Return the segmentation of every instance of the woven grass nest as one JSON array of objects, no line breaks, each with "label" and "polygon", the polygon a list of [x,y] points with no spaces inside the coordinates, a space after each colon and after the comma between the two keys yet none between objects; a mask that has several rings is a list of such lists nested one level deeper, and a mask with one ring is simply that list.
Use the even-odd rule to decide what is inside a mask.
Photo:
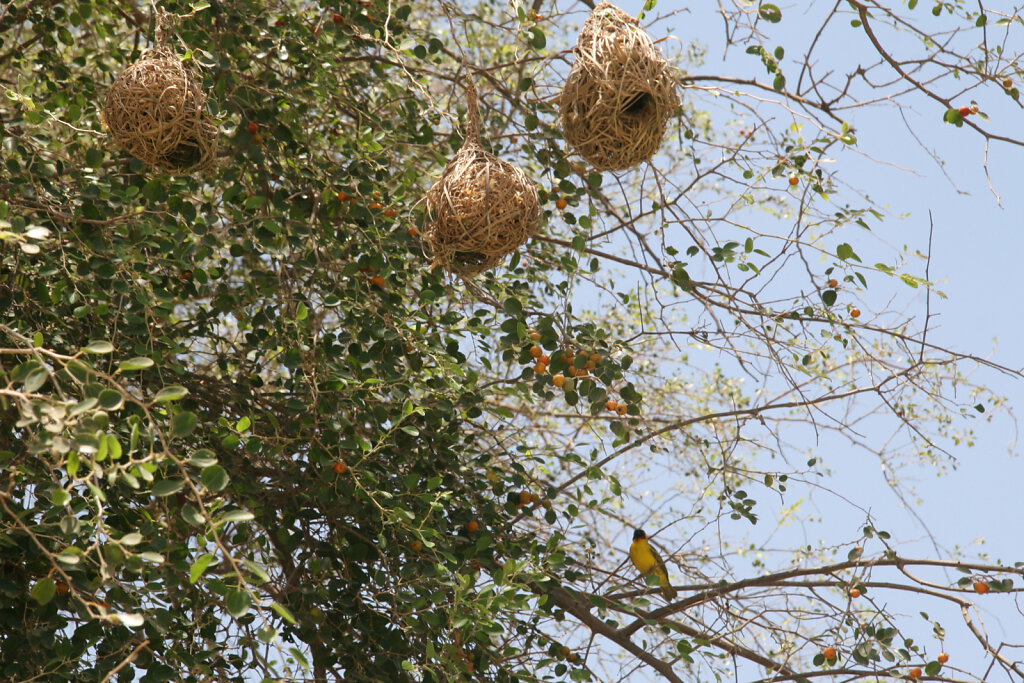
[{"label": "woven grass nest", "polygon": [[640,28],[637,20],[608,2],[603,2],[594,9],[582,28],[575,50],[576,59],[560,97],[561,118],[564,136],[568,143],[597,170],[623,170],[648,160],[658,151],[669,121],[679,104],[675,82],[666,62],[648,35]]},{"label": "woven grass nest", "polygon": [[136,63],[125,70],[107,92],[103,113],[104,121],[117,147],[146,163],[173,173],[184,174],[206,169],[212,165],[215,159],[217,130],[205,109],[206,97],[200,80],[167,48],[159,44]]},{"label": "woven grass nest", "polygon": [[538,231],[541,213],[537,192],[532,181],[517,167],[485,151],[479,142],[479,127],[475,88],[471,84],[467,88],[469,111],[469,124],[464,144],[447,166],[439,179],[425,194],[428,218],[423,235],[433,256],[433,265],[461,275],[470,276],[496,267]]}]

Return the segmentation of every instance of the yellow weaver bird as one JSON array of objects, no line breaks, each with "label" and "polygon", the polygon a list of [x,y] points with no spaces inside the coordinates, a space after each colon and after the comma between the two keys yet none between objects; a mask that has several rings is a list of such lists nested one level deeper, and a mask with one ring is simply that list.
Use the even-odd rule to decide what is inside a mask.
[{"label": "yellow weaver bird", "polygon": [[655,549],[650,545],[645,532],[641,529],[635,529],[633,536],[633,540],[630,547],[629,556],[634,566],[644,575],[653,574],[657,577],[662,589],[662,593],[666,599],[670,601],[676,598],[677,594],[676,590],[671,586],[666,566]]}]

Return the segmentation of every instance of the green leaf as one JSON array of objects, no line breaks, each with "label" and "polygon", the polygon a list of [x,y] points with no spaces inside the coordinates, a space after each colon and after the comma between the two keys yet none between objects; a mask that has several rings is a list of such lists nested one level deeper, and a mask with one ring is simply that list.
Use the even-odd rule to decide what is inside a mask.
[{"label": "green leaf", "polygon": [[229,613],[234,617],[238,618],[243,616],[248,612],[252,602],[251,597],[246,591],[239,589],[235,589],[228,592],[226,602]]},{"label": "green leaf", "polygon": [[263,567],[256,563],[249,560],[242,560],[245,565],[256,578],[258,583],[266,583],[270,581],[271,577]]},{"label": "green leaf", "polygon": [[297,623],[297,622],[293,614],[285,607],[274,601],[271,605],[272,609],[280,615],[280,616],[293,625]]},{"label": "green leaf", "polygon": [[205,468],[217,463],[217,459],[212,451],[208,449],[198,449],[192,456],[189,461],[190,464],[201,469]]},{"label": "green leaf", "polygon": [[522,317],[523,313],[523,309],[521,301],[516,298],[507,298],[502,306],[507,314],[514,317]]},{"label": "green leaf", "polygon": [[61,488],[55,488],[50,491],[50,498],[53,505],[57,507],[62,507],[68,504],[71,499],[71,495],[65,490]]},{"label": "green leaf", "polygon": [[132,546],[137,545],[143,541],[143,537],[140,533],[136,532],[132,532],[127,534],[126,534],[119,539],[119,542],[123,545]]},{"label": "green leaf", "polygon": [[225,469],[219,465],[212,465],[202,470],[201,479],[204,485],[209,489],[213,491],[221,491],[228,485],[229,477]]},{"label": "green leaf", "polygon": [[213,562],[216,558],[213,554],[207,553],[199,557],[191,566],[189,576],[189,580],[191,584],[195,584]]},{"label": "green leaf", "polygon": [[98,399],[99,403],[104,410],[112,411],[120,409],[123,405],[124,399],[123,395],[118,391],[111,389],[105,389],[99,393]]},{"label": "green leaf", "polygon": [[182,437],[188,435],[196,428],[198,420],[196,415],[191,412],[186,411],[175,414],[171,419],[170,436],[173,438]]},{"label": "green leaf", "polygon": [[540,50],[545,48],[546,44],[546,38],[543,30],[539,27],[534,26],[530,28],[531,37],[529,41],[530,45],[535,49]]},{"label": "green leaf", "polygon": [[89,342],[82,350],[87,353],[100,355],[103,354],[108,354],[114,351],[113,345],[107,341],[101,340],[95,340]]},{"label": "green leaf", "polygon": [[220,524],[231,522],[240,522],[253,520],[255,516],[253,513],[247,510],[233,510],[224,514],[218,518],[217,523]]},{"label": "green leaf", "polygon": [[144,619],[143,615],[134,613],[129,614],[125,613],[112,614],[111,617],[125,626],[132,627],[140,627],[144,625]]},{"label": "green leaf", "polygon": [[182,517],[190,524],[197,526],[201,526],[206,522],[198,509],[190,503],[186,503],[181,510]]},{"label": "green leaf", "polygon": [[160,497],[168,496],[178,492],[184,487],[184,481],[180,479],[164,479],[156,482],[153,486],[151,490],[152,495]]},{"label": "green leaf", "polygon": [[71,451],[68,455],[66,467],[69,477],[75,478],[79,469],[80,463],[80,457],[78,451]]},{"label": "green leaf", "polygon": [[108,455],[111,460],[118,460],[123,453],[122,447],[118,439],[113,434],[108,434],[103,437],[103,442],[107,449]]},{"label": "green leaf", "polygon": [[30,593],[31,597],[37,601],[40,605],[44,605],[51,601],[56,593],[56,583],[52,578],[48,577],[37,582],[32,588]]},{"label": "green leaf", "polygon": [[152,359],[140,356],[121,362],[118,369],[119,372],[124,372],[142,370],[153,366],[154,362]]},{"label": "green leaf", "polygon": [[861,259],[856,254],[851,246],[847,243],[843,243],[838,246],[836,252],[837,257],[844,261],[849,260],[854,260],[860,263]]},{"label": "green leaf", "polygon": [[780,22],[782,18],[782,14],[781,10],[777,5],[769,3],[763,3],[759,9],[759,16],[766,21],[770,23],[776,23]]},{"label": "green leaf", "polygon": [[239,419],[235,426],[235,429],[240,432],[244,432],[248,430],[251,425],[251,421],[249,417],[243,417]]},{"label": "green leaf", "polygon": [[25,392],[33,393],[39,390],[45,384],[49,377],[49,373],[45,369],[40,367],[30,372],[25,378],[23,384]]},{"label": "green leaf", "polygon": [[178,385],[170,385],[164,387],[156,394],[152,400],[153,403],[160,403],[178,400],[188,395],[188,391],[185,387]]}]

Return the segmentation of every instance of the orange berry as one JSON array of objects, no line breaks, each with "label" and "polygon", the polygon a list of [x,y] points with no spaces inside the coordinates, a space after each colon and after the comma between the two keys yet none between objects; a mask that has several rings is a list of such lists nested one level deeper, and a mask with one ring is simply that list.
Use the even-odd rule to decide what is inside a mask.
[{"label": "orange berry", "polygon": [[833,289],[837,287],[838,287],[838,281],[835,279],[830,279],[827,284],[828,287]]},{"label": "orange berry", "polygon": [[602,358],[601,354],[595,352],[589,355],[589,360],[595,364],[595,365],[601,362]]},{"label": "orange berry", "polygon": [[579,371],[575,366],[571,365],[570,364],[567,369],[568,374],[572,377],[574,377],[578,376],[579,372]]},{"label": "orange berry", "polygon": [[521,491],[519,494],[519,505],[525,505],[531,503],[531,493],[528,491]]},{"label": "orange berry", "polygon": [[982,581],[980,580],[974,583],[973,587],[976,593],[981,594],[986,594],[990,592],[991,588],[987,581]]},{"label": "orange berry", "polygon": [[837,657],[837,651],[833,646],[829,646],[824,649],[823,654],[826,660],[835,660]]},{"label": "orange berry", "polygon": [[567,661],[571,663],[577,662],[578,658],[578,654],[574,652],[570,652],[566,657]]},{"label": "orange berry", "polygon": [[532,357],[539,359],[543,355],[543,351],[541,347],[536,345],[532,345],[529,352]]},{"label": "orange berry", "polygon": [[539,375],[546,374],[547,370],[547,365],[543,363],[539,362],[533,368],[535,373]]},{"label": "orange berry", "polygon": [[949,656],[946,652],[942,652],[937,657],[937,661],[941,664],[946,664],[949,660]]},{"label": "orange berry", "polygon": [[533,341],[540,341],[541,335],[539,331],[531,329],[528,334],[529,338]]},{"label": "orange berry", "polygon": [[616,412],[620,415],[624,415],[628,412],[628,407],[626,403],[620,403],[617,405]]},{"label": "orange berry", "polygon": [[561,198],[556,201],[556,207],[560,210],[564,210],[567,208],[568,204],[567,200]]},{"label": "orange berry", "polygon": [[371,278],[371,283],[378,287],[383,287],[387,284],[384,278],[378,275]]},{"label": "orange berry", "polygon": [[529,502],[532,503],[536,503],[540,501],[540,497],[537,493],[530,492],[529,495]]},{"label": "orange berry", "polygon": [[789,178],[789,183],[791,186],[795,186],[799,184],[799,179],[796,175],[791,175]]},{"label": "orange berry", "polygon": [[560,649],[560,653],[562,657],[568,657],[571,652],[570,648],[567,648],[569,647],[563,645]]},{"label": "orange berry", "polygon": [[383,207],[383,205],[378,202],[374,202],[370,204],[368,208],[375,210],[384,208]]},{"label": "orange berry", "polygon": [[1004,88],[1009,89],[1013,87],[1013,80],[1010,78],[1007,78],[1003,79],[1002,84]]},{"label": "orange berry", "polygon": [[55,582],[56,592],[59,595],[66,595],[70,590],[70,586],[65,582],[59,580]]},{"label": "orange berry", "polygon": [[340,24],[344,22],[344,17],[339,13],[334,13],[332,19],[333,23],[338,24]]},{"label": "orange berry", "polygon": [[963,117],[966,117],[970,115],[974,112],[970,106],[963,106],[958,109],[959,114]]},{"label": "orange berry", "polygon": [[410,549],[414,552],[420,552],[423,548],[422,542],[418,540],[414,540],[410,545]]},{"label": "orange berry", "polygon": [[613,399],[609,399],[605,405],[607,410],[612,411],[616,411],[619,405],[617,401]]},{"label": "orange berry", "polygon": [[913,679],[920,679],[923,673],[921,667],[912,667],[908,672],[909,676]]},{"label": "orange berry", "polygon": [[564,374],[559,373],[552,377],[553,384],[557,387],[561,388],[565,385],[566,381]]},{"label": "orange berry", "polygon": [[346,473],[349,469],[347,464],[343,461],[339,461],[333,465],[333,469],[335,473],[341,475]]},{"label": "orange berry", "polygon": [[468,532],[473,533],[477,532],[480,526],[478,522],[474,520],[467,523],[466,528]]},{"label": "orange berry", "polygon": [[547,354],[543,354],[539,359],[540,362],[546,365],[549,365],[551,360],[549,355]]},{"label": "orange berry", "polygon": [[384,217],[385,216],[391,218],[397,216],[397,211],[394,209],[388,209],[383,212]]},{"label": "orange berry", "polygon": [[862,595],[860,590],[856,588],[852,588],[849,592],[850,597],[854,599],[858,598]]},{"label": "orange berry", "polygon": [[250,122],[247,126],[247,132],[254,133],[258,132],[260,128],[259,124],[254,122]]},{"label": "orange berry", "polygon": [[856,318],[860,317],[861,313],[860,309],[855,307],[850,309],[850,313],[851,317]]},{"label": "orange berry", "polygon": [[593,360],[589,361],[585,364],[585,369],[588,370],[595,370],[597,365]]},{"label": "orange berry", "polygon": [[411,237],[415,237],[419,236],[420,232],[417,226],[411,226],[407,231],[408,235]]}]

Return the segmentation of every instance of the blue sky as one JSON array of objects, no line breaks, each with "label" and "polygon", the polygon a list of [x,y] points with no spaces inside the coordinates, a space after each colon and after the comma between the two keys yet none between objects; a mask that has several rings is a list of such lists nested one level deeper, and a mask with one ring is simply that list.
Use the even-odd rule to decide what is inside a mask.
[{"label": "blue sky", "polygon": [[[927,252],[932,224],[930,277],[947,298],[931,297],[930,341],[1016,369],[1024,368],[1024,353],[1020,348],[1022,308],[1015,295],[1017,260],[1024,249],[1024,201],[1016,187],[1020,180],[1019,163],[1024,149],[996,142],[986,150],[985,139],[967,127],[958,128],[942,121],[944,107],[912,92],[903,98],[844,113],[859,137],[856,149],[836,155],[842,179],[888,211],[887,219],[849,238],[863,255],[876,251],[890,261],[901,247]],[[1024,478],[1024,465],[1018,457],[1016,426],[1005,414],[991,421],[975,420],[976,446],[955,449],[949,467],[911,466],[903,473],[906,497],[899,498],[887,484],[880,464],[828,435],[816,445],[831,474],[826,483],[834,495],[816,496],[806,507],[820,517],[816,523],[795,525],[770,536],[771,546],[826,545],[855,537],[867,513],[879,519],[906,556],[983,557],[1011,564],[1020,557],[1017,483]],[[734,45],[725,53],[723,23],[715,3],[694,3],[685,11],[655,25],[651,34],[657,39],[670,33],[679,39],[661,43],[667,54],[678,56],[695,36],[708,48],[706,64],[692,73],[765,78],[761,64]],[[782,4],[783,22],[767,28],[766,45],[786,45],[784,66],[795,71],[792,59],[800,57],[834,3]],[[859,60],[874,62],[869,41],[846,17],[824,34],[835,46],[818,51],[818,69],[840,71]],[[976,100],[991,120],[983,124],[1003,133],[1020,121],[1021,110],[994,87],[957,94],[964,84],[952,81],[934,86],[958,104]],[[923,321],[926,308],[925,290],[875,285],[862,296],[865,317],[894,307]],[[1009,600],[991,596],[977,599],[994,640],[1019,641],[1020,617]],[[959,618],[951,613],[943,620],[951,627],[944,645],[963,664],[980,662],[980,647],[963,629],[951,628]],[[988,370],[978,376],[993,392],[1006,396],[1011,412],[1024,398],[1024,388],[1018,379]],[[887,34],[891,51],[904,56],[922,54],[922,45],[908,38]],[[896,595],[877,596],[893,608],[914,616],[923,607]],[[676,3],[662,0],[647,19],[677,10]],[[671,528],[666,545],[676,549],[685,524]],[[618,5],[635,16],[641,10],[641,0],[625,0]],[[933,19],[927,7],[913,15],[924,27]],[[924,277],[924,261],[909,264],[908,271]],[[930,626],[917,616],[921,639],[929,636]],[[629,528],[617,539],[624,552]],[[954,582],[958,574],[934,578]],[[865,434],[869,438],[884,438],[881,432]],[[582,21],[584,12],[568,15]]]}]

